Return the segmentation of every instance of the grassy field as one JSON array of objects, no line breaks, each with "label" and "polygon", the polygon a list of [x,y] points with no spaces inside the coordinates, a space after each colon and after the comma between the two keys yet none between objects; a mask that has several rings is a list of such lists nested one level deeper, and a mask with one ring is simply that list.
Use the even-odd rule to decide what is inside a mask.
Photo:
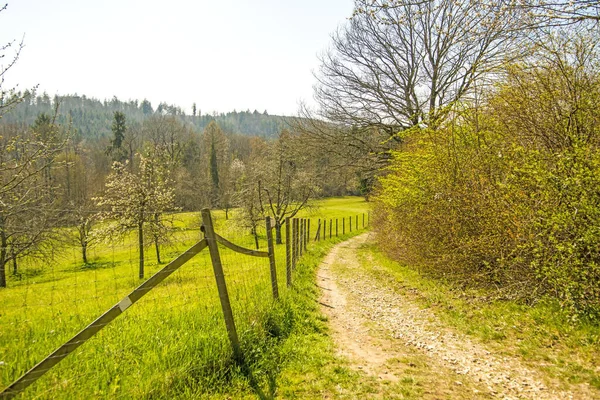
[{"label": "grassy field", "polygon": [[[242,367],[233,363],[207,250],[199,254],[91,340],[83,345],[25,392],[23,398],[135,398],[212,397],[217,398],[253,396],[258,392],[274,392],[280,367],[288,356],[283,351],[285,338],[295,331],[300,310],[290,298],[296,295],[294,290],[285,290],[285,246],[276,246],[279,288],[283,295],[280,302],[273,302],[267,259],[243,256],[222,248],[221,253],[235,318],[247,365]],[[9,277],[8,288],[0,290],[0,388],[7,385],[140,284],[137,274],[137,249],[134,234],[118,243],[99,244],[90,250],[90,264],[82,265],[77,248],[57,245],[53,262],[44,263],[27,260],[21,261],[19,277]],[[368,204],[359,198],[348,197],[321,200],[300,216],[311,219],[314,228],[318,219],[353,218],[353,233],[356,233],[356,214],[362,226],[362,214],[367,212]],[[171,245],[163,250],[163,259],[168,262],[200,240],[198,213],[173,214],[176,231]],[[234,215],[226,221],[222,212],[213,212],[217,232],[238,244],[252,249],[253,240]],[[164,266],[157,263],[152,249],[147,249],[146,277]],[[260,243],[266,249],[263,231]],[[328,242],[321,242],[312,246],[323,247]]]}]

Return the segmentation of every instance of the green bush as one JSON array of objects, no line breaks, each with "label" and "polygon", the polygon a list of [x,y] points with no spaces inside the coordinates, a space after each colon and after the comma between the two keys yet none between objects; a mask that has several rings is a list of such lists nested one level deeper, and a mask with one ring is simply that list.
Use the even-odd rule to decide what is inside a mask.
[{"label": "green bush", "polygon": [[381,245],[396,257],[429,273],[465,284],[492,288],[504,296],[534,301],[544,296],[555,297],[576,316],[600,317],[600,126],[600,78],[595,45],[580,37],[579,41],[557,41],[540,50],[535,60],[507,68],[505,79],[483,105],[457,105],[451,119],[435,131],[423,129],[408,133],[403,149],[395,153],[387,174],[380,179],[378,193],[375,197],[376,225]]}]

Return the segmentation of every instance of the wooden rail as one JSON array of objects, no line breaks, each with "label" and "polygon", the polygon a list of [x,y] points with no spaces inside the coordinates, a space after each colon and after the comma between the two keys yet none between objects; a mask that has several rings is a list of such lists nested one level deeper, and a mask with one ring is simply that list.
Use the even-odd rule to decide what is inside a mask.
[{"label": "wooden rail", "polygon": [[207,240],[203,239],[167,265],[135,289],[128,295],[90,324],[28,371],[0,393],[0,398],[5,399],[11,399],[22,391],[42,376],[49,370],[111,322],[124,312],[146,294],[197,254],[207,247]]}]

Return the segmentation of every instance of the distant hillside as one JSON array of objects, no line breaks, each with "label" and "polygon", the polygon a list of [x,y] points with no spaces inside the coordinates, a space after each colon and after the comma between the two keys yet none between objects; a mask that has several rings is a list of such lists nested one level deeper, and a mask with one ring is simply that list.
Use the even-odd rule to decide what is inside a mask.
[{"label": "distant hillside", "polygon": [[148,100],[124,102],[116,98],[103,101],[93,98],[75,95],[57,96],[51,98],[46,94],[39,96],[28,96],[24,102],[20,104],[2,118],[1,123],[15,123],[31,125],[40,113],[52,115],[58,102],[58,122],[65,126],[72,120],[72,125],[82,137],[95,138],[110,137],[114,111],[120,111],[126,114],[127,125],[137,124],[152,115],[158,114],[179,116],[183,121],[202,131],[213,119],[217,122],[223,131],[230,133],[266,137],[275,137],[285,123],[286,117],[270,115],[265,111],[261,113],[256,110],[252,111],[231,112],[209,115],[187,115],[177,106],[160,103],[155,110]]}]

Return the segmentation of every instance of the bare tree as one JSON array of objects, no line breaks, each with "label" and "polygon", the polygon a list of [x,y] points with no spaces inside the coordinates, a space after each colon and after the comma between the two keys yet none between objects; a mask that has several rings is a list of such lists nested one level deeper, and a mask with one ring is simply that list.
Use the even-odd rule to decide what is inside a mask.
[{"label": "bare tree", "polygon": [[[14,106],[22,101],[25,96],[12,87],[7,89],[5,86],[5,78],[10,69],[12,69],[17,62],[24,47],[24,42],[23,39],[20,41],[13,40],[2,45],[0,45],[0,67],[0,118]],[[0,13],[6,10],[8,5],[6,4],[0,7]],[[12,50],[12,55],[9,54]],[[10,57],[6,58],[8,54]],[[6,63],[3,62],[7,59]]]},{"label": "bare tree", "polygon": [[321,109],[321,118],[347,126],[378,127],[392,134],[414,126],[437,126],[448,113],[448,106],[464,98],[478,81],[498,68],[509,57],[516,35],[512,33],[516,18],[481,2],[464,0],[395,1],[393,7],[384,7],[376,1],[358,0],[356,13],[349,23],[332,35],[332,49],[321,57],[321,66],[316,76],[315,97]]},{"label": "bare tree", "polygon": [[0,133],[0,287],[7,287],[6,264],[13,261],[13,271],[17,272],[17,258],[27,255],[44,253],[44,243],[57,223],[57,214],[54,206],[58,201],[54,193],[55,187],[48,171],[56,162],[56,157],[64,148],[66,140],[52,120],[41,132],[39,123],[30,129],[6,124]]},{"label": "bare tree", "polygon": [[523,17],[522,24],[523,28],[530,29],[536,29],[550,27],[563,27],[585,23],[597,24],[600,20],[600,1],[595,0],[503,0],[499,2],[511,12],[517,11]]},{"label": "bare tree", "polygon": [[240,208],[241,213],[237,214],[241,225],[249,229],[254,239],[256,249],[259,249],[258,227],[264,220],[264,215],[259,203],[258,186],[254,180],[254,175],[255,171],[250,170],[240,159],[234,159],[230,169],[230,175],[233,180],[232,185],[232,193],[231,198],[232,204]]},{"label": "bare tree", "polygon": [[271,215],[274,219],[274,225],[276,233],[276,243],[281,245],[282,241],[281,229],[286,218],[292,218],[301,210],[309,205],[309,201],[317,195],[318,189],[315,180],[314,168],[309,165],[305,156],[300,152],[295,151],[292,134],[284,130],[280,135],[278,141],[266,146],[267,153],[263,155],[259,165],[254,166],[257,173],[255,180],[258,187],[257,191],[260,209],[263,215]]}]

